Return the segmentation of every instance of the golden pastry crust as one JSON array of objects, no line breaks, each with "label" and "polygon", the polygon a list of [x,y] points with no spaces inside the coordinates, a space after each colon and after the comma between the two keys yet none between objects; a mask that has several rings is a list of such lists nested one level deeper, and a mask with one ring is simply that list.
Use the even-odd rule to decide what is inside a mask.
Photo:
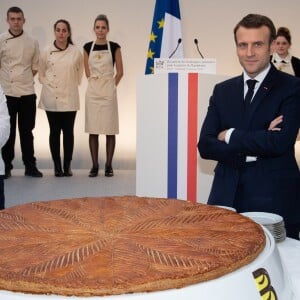
[{"label": "golden pastry crust", "polygon": [[265,234],[260,226],[247,218],[231,211],[198,203],[196,204],[181,200],[128,196],[118,197],[84,198],[34,202],[9,208],[0,212],[0,289],[32,293],[85,296],[118,294],[162,290],[178,288],[216,278],[233,271],[253,261],[265,247]]}]

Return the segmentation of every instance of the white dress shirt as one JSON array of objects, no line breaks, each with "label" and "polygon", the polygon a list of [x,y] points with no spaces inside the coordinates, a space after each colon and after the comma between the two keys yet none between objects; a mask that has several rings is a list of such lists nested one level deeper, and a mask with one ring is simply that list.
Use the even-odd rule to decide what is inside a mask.
[{"label": "white dress shirt", "polygon": [[287,73],[291,75],[295,75],[294,69],[293,69],[291,61],[292,56],[289,53],[285,58],[281,58],[277,53],[273,53],[272,58],[272,62],[277,69],[283,72]]}]

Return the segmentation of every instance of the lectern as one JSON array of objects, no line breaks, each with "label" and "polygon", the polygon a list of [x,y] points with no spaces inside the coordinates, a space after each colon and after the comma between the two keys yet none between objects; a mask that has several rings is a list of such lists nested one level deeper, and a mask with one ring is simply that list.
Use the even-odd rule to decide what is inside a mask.
[{"label": "lectern", "polygon": [[151,75],[146,75],[138,79],[137,86],[137,119],[136,164],[136,196],[142,196],[174,198],[196,202],[206,203],[211,185],[215,162],[202,160],[198,155],[197,144],[202,123],[206,114],[210,96],[215,84],[226,79],[228,77],[218,75],[194,73],[185,73],[171,73]]}]

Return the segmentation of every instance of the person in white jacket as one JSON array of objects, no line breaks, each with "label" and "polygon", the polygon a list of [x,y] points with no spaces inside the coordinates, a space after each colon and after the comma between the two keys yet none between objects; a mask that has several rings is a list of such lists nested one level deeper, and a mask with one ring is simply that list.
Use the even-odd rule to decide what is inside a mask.
[{"label": "person in white jacket", "polygon": [[7,100],[7,106],[10,117],[10,135],[8,140],[2,149],[2,155],[5,166],[5,178],[11,177],[11,173],[15,156],[15,148],[16,134],[18,129],[22,158],[25,168],[24,175],[37,178],[43,177],[43,174],[37,168],[34,150],[34,138],[33,131],[35,127],[36,111],[36,97],[34,85],[34,77],[38,70],[39,48],[38,41],[29,35],[23,29],[25,22],[24,14],[21,8],[13,6],[7,10],[7,16],[8,30],[0,34],[0,83]]},{"label": "person in white jacket", "polygon": [[[10,119],[8,111],[6,102],[6,98],[2,89],[0,85],[0,150],[3,147],[8,139],[10,132]],[[0,210],[4,209],[5,207],[4,186],[4,179],[5,169],[1,151],[0,152]]]},{"label": "person in white jacket", "polygon": [[[74,124],[77,110],[79,110],[80,106],[78,86],[80,84],[83,72],[83,57],[79,49],[73,44],[71,36],[71,28],[68,21],[61,19],[54,23],[54,30],[55,38],[54,43],[41,52],[38,72],[40,81],[42,85],[39,108],[45,109],[50,128],[49,144],[52,157],[54,164],[54,175],[57,177],[72,176],[71,166],[74,144]],[[64,156],[63,171],[62,166],[60,152],[60,139],[61,131],[63,134],[63,152]]]}]

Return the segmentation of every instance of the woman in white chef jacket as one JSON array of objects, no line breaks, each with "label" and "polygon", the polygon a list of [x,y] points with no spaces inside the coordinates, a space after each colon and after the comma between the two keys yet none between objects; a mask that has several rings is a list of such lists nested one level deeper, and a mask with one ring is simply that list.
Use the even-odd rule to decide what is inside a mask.
[{"label": "woman in white chef jacket", "polygon": [[88,85],[86,93],[85,106],[85,132],[89,133],[89,144],[92,161],[92,167],[88,177],[97,177],[99,168],[98,156],[99,146],[99,134],[106,134],[106,151],[105,176],[109,177],[113,176],[112,160],[114,154],[116,139],[115,135],[119,133],[119,127],[118,108],[116,87],[120,81],[123,75],[123,66],[120,45],[114,42],[107,40],[107,35],[109,31],[109,22],[106,15],[98,15],[94,22],[94,30],[97,40],[84,44],[84,62],[85,72],[88,79]]},{"label": "woman in white chef jacket", "polygon": [[[71,36],[71,28],[68,21],[61,19],[55,22],[54,27],[55,40],[53,44],[41,52],[39,63],[39,79],[42,85],[42,89],[40,99],[39,108],[45,109],[50,128],[49,144],[52,157],[54,164],[54,175],[57,177],[72,176],[71,166],[74,144],[74,125],[76,114],[80,107],[79,94],[78,87],[81,81],[83,70],[83,57],[79,49],[73,44]],[[64,161],[62,170],[60,151],[60,139],[61,131],[63,134],[63,147]]]}]

